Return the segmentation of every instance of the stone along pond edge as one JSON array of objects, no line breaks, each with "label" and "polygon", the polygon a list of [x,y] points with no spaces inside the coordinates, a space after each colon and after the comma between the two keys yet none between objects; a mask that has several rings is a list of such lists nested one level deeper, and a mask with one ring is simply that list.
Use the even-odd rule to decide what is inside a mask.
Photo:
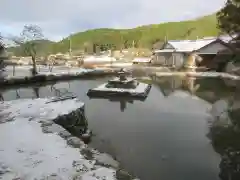
[{"label": "stone along pond edge", "polygon": [[[42,134],[39,130],[40,138],[43,139],[47,136],[50,143],[53,137],[62,139],[63,140],[58,140],[66,149],[79,152],[79,159],[72,159],[71,154],[66,154],[63,156],[59,155],[58,161],[53,160],[49,163],[55,164],[65,158],[69,161],[73,160],[71,169],[75,173],[66,178],[84,180],[94,179],[103,180],[133,180],[134,178],[128,173],[120,168],[119,163],[113,159],[109,154],[101,153],[94,149],[87,146],[83,141],[83,140],[71,134],[64,126],[64,124],[72,121],[76,122],[85,123],[84,114],[85,104],[75,98],[58,101],[54,98],[40,98],[38,99],[25,99],[1,102],[0,105],[1,109],[0,114],[1,117],[0,122],[0,129],[4,134],[4,125],[6,138],[8,134],[11,136],[11,130],[6,130],[15,126],[19,123],[23,126],[28,126],[33,123],[33,127],[41,128]],[[0,147],[0,178],[7,179],[16,178],[20,178],[26,175],[23,167],[25,167],[23,163],[22,168],[15,167],[14,163],[7,158],[8,154],[8,145],[12,151],[12,146],[15,146],[19,149],[24,142],[26,146],[28,145],[33,148],[34,146],[27,141],[23,138],[15,138],[11,145],[11,141],[7,142],[5,146]],[[58,177],[59,176],[57,172],[51,172],[51,174],[44,174],[45,172],[40,169],[39,170],[45,178],[52,176],[58,176],[57,179],[64,179],[67,177]],[[9,156],[17,159],[24,155],[24,153],[15,152]],[[56,146],[54,141],[50,144],[42,143],[42,152],[46,146]],[[37,178],[35,174],[28,170],[30,174],[28,174],[32,179]],[[35,137],[35,135],[38,131],[34,129],[29,136]],[[15,130],[19,132],[20,137],[23,132],[22,128]],[[44,160],[38,159],[34,160],[40,162],[44,165]],[[41,141],[37,138],[35,142],[41,145]],[[2,142],[8,141],[3,137],[2,137]],[[47,149],[45,156],[49,156]],[[35,171],[39,167],[34,167]]]},{"label": "stone along pond edge", "polygon": [[45,73],[40,73],[34,76],[24,76],[18,77],[20,76],[12,77],[8,77],[2,80],[0,80],[0,86],[4,86],[5,87],[9,86],[26,85],[38,83],[54,82],[59,81],[71,80],[78,79],[88,79],[100,77],[110,76],[117,75],[117,73],[119,70],[119,68],[115,68],[117,69],[99,69],[89,70],[78,72],[71,72],[53,73],[49,72]]}]

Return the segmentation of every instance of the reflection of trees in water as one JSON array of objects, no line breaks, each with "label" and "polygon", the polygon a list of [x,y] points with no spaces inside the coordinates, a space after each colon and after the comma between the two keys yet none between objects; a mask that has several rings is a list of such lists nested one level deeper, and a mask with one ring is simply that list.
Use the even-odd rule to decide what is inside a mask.
[{"label": "reflection of trees in water", "polygon": [[[71,92],[66,88],[59,88],[55,87],[55,84],[53,84],[50,89],[51,91],[52,92],[53,92],[55,96],[59,97],[66,96],[74,96],[72,92]],[[68,83],[68,88],[70,88],[70,83]]]},{"label": "reflection of trees in water", "polygon": [[20,98],[20,94],[17,88],[16,90],[16,99],[20,99],[21,97]]},{"label": "reflection of trees in water", "polygon": [[4,101],[4,98],[1,92],[0,93],[0,101]]},{"label": "reflection of trees in water", "polygon": [[39,98],[40,96],[39,91],[39,87],[34,87],[33,90],[36,98]]},{"label": "reflection of trees in water", "polygon": [[221,114],[215,117],[211,127],[210,128],[209,137],[212,141],[212,145],[216,152],[220,154],[221,158],[221,161],[219,166],[220,170],[220,174],[219,175],[222,180],[239,180],[240,178],[240,106],[238,107],[234,107],[234,103],[239,102],[236,97],[234,100],[229,102],[228,107],[225,111],[225,112],[228,116],[221,120],[225,122],[230,121],[230,123],[224,123],[226,124],[218,123],[221,116]]},{"label": "reflection of trees in water", "polygon": [[176,90],[189,91],[208,102],[213,104],[217,102],[222,99],[227,101],[226,108],[221,112],[214,116],[214,119],[211,123],[208,136],[210,138],[213,147],[216,152],[220,154],[221,158],[221,161],[219,165],[220,171],[219,177],[223,180],[240,180],[240,93],[234,92],[234,88],[227,86],[225,82],[221,79],[211,78],[198,78],[196,79],[182,78],[182,83],[178,78],[172,77],[167,79],[161,78],[157,83],[162,92],[173,92]]},{"label": "reflection of trees in water", "polygon": [[[33,89],[33,93],[34,93],[32,98],[39,98],[40,97],[39,90],[40,87],[36,87],[38,86],[31,88]],[[16,99],[21,99],[21,96],[20,89],[17,89],[15,90],[16,94]],[[23,96],[25,95],[23,94],[22,94]]]}]

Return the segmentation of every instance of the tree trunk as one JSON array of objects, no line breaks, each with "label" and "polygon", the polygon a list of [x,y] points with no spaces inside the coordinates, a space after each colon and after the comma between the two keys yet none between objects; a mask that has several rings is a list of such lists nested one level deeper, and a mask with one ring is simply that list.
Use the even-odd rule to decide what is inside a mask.
[{"label": "tree trunk", "polygon": [[32,56],[33,69],[32,70],[32,75],[36,75],[37,73],[36,59],[36,57],[34,56]]}]

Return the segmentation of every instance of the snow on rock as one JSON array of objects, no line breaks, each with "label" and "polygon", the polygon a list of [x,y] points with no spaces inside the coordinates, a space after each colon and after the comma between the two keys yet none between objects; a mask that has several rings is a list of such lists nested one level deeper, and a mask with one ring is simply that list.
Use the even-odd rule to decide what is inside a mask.
[{"label": "snow on rock", "polygon": [[[53,119],[70,114],[78,109],[84,108],[84,103],[83,103],[76,99],[70,99],[62,101],[52,102],[50,101],[54,99],[23,99],[14,101],[0,102],[0,140],[1,144],[0,149],[0,179],[9,180],[16,179],[14,178],[27,180],[38,179],[70,179],[93,180],[112,180],[117,179],[116,174],[116,170],[111,166],[103,166],[109,162],[111,157],[107,157],[106,163],[102,162],[106,156],[100,157],[102,154],[89,148],[78,138],[71,136],[63,127],[58,125],[53,122]],[[50,133],[43,133],[44,127],[51,127]],[[87,158],[85,152],[93,158]]]},{"label": "snow on rock", "polygon": [[44,98],[40,99],[33,99],[35,100],[29,99],[22,99],[11,101],[6,101],[0,105],[3,110],[1,114],[8,114],[8,118],[12,119],[13,118],[30,118],[31,120],[36,119],[40,121],[40,120],[44,120],[48,119],[51,120],[61,115],[67,114],[79,108],[84,106],[84,103],[76,99],[69,99],[64,101],[60,101],[52,103],[47,103],[55,99],[51,98]]}]

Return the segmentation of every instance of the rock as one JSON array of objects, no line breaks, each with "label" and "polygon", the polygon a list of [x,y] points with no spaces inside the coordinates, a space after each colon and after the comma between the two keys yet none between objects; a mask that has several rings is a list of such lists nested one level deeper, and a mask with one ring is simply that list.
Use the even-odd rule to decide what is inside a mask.
[{"label": "rock", "polygon": [[50,126],[54,124],[54,121],[48,120],[42,120],[38,122],[42,124],[41,125],[42,127],[46,126]]},{"label": "rock", "polygon": [[97,164],[104,165],[102,166],[108,167],[109,167],[109,166],[117,169],[119,167],[119,163],[113,159],[110,155],[103,153],[101,154],[94,155],[94,157],[97,161]]},{"label": "rock", "polygon": [[67,139],[67,144],[75,148],[80,148],[80,147],[85,145],[83,141],[76,137],[71,137]]},{"label": "rock", "polygon": [[56,174],[53,174],[49,175],[40,179],[41,180],[63,180],[63,178],[62,178]]},{"label": "rock", "polygon": [[5,114],[7,113],[3,114],[0,114],[0,124],[12,121],[14,121],[14,118],[16,117],[9,117],[9,114],[11,113]]},{"label": "rock", "polygon": [[221,119],[225,119],[228,118],[227,109],[228,111],[228,102],[225,100],[218,100],[220,101],[216,101],[212,106],[212,108],[210,112],[212,116],[217,117]]},{"label": "rock", "polygon": [[42,131],[45,133],[57,133],[61,132],[63,128],[59,125],[55,124],[50,125],[52,126],[46,126],[42,127]]},{"label": "rock", "polygon": [[81,154],[88,160],[93,160],[94,158],[94,153],[90,148],[86,147],[87,148],[82,148],[80,151]]},{"label": "rock", "polygon": [[58,133],[60,136],[61,137],[65,139],[66,139],[72,136],[71,133],[70,133],[66,130],[64,130]]},{"label": "rock", "polygon": [[93,133],[89,130],[87,130],[87,132],[81,135],[81,139],[86,143],[90,142],[92,134]]},{"label": "rock", "polygon": [[0,178],[1,180],[1,175],[3,175],[7,173],[11,172],[11,171],[5,164],[1,163],[0,164]]},{"label": "rock", "polygon": [[132,180],[133,179],[131,175],[125,171],[123,170],[117,170],[116,173],[116,179],[119,180]]}]

